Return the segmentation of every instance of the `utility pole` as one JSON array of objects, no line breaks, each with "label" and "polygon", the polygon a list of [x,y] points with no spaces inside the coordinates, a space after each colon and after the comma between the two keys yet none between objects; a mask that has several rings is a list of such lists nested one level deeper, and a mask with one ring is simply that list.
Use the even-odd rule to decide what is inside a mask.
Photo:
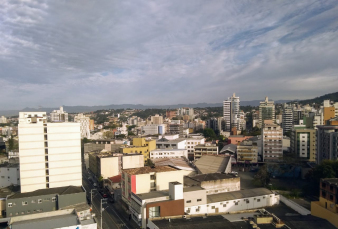
[{"label": "utility pole", "polygon": [[103,211],[106,209],[103,209],[103,205],[102,207],[103,203],[108,203],[104,201],[106,201],[106,200],[104,197],[102,200],[101,198],[100,207],[101,221],[101,229],[103,229],[102,220]]},{"label": "utility pole", "polygon": [[92,205],[93,202],[93,191],[96,191],[96,189],[91,189],[90,194],[91,192],[91,210],[92,208],[93,203]]}]

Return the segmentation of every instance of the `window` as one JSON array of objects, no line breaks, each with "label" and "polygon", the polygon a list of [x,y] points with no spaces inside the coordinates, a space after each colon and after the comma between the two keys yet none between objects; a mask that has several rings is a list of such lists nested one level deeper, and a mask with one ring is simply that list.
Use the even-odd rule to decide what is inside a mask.
[{"label": "window", "polygon": [[191,203],[191,200],[187,200],[186,203]]},{"label": "window", "polygon": [[13,206],[12,203],[8,203],[8,207],[12,207]]},{"label": "window", "polygon": [[151,175],[150,178],[151,180],[155,180],[155,175]]},{"label": "window", "polygon": [[247,205],[249,203],[251,202],[248,200],[246,200]]},{"label": "window", "polygon": [[215,209],[215,206],[211,206],[211,209]]},{"label": "window", "polygon": [[22,204],[23,205],[28,205],[28,202],[27,201],[23,201]]},{"label": "window", "polygon": [[197,203],[198,202],[202,201],[202,199],[197,199]]},{"label": "window", "polygon": [[260,202],[260,199],[257,199],[257,202]]},{"label": "window", "polygon": [[56,197],[53,197],[52,200],[52,202],[55,202],[56,201]]},{"label": "window", "polygon": [[32,200],[31,203],[36,203],[36,200]]},{"label": "window", "polygon": [[198,208],[200,207],[196,208],[196,212],[199,212],[200,208]]},{"label": "window", "polygon": [[160,215],[160,206],[155,206],[157,207],[150,207],[149,210],[149,218],[159,217]]},{"label": "window", "polygon": [[38,202],[39,204],[42,203],[42,199],[38,199]]},{"label": "window", "polygon": [[238,202],[235,202],[235,205],[238,205]]},{"label": "window", "polygon": [[226,207],[228,205],[224,204],[223,203],[223,207]]},{"label": "window", "polygon": [[330,195],[330,200],[333,200],[333,195]]}]

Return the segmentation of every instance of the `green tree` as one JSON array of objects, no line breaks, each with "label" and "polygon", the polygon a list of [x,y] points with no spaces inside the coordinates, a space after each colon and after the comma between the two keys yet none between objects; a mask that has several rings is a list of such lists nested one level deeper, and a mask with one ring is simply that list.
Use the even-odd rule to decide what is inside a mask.
[{"label": "green tree", "polygon": [[114,133],[111,131],[107,131],[103,133],[103,137],[106,139],[110,139],[114,138]]},{"label": "green tree", "polygon": [[9,149],[8,147],[9,151],[15,150],[14,149],[14,144],[15,146],[14,140],[12,134],[8,141]]},{"label": "green tree", "polygon": [[130,131],[134,128],[138,126],[134,125],[131,125],[129,126],[128,127],[128,131]]},{"label": "green tree", "polygon": [[255,185],[260,186],[265,186],[269,184],[270,182],[270,174],[267,169],[267,166],[265,165],[261,167],[260,168],[256,175],[255,176],[254,181]]},{"label": "green tree", "polygon": [[205,138],[216,139],[216,135],[213,129],[209,128],[205,128],[203,131],[203,134]]}]

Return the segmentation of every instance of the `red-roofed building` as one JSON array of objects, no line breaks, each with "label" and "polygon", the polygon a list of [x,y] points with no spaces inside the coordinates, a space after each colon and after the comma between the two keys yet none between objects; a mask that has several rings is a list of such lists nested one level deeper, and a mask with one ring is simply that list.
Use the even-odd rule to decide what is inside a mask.
[{"label": "red-roofed building", "polygon": [[116,189],[120,189],[121,187],[121,175],[116,175],[118,176],[115,176],[108,178],[106,183],[106,187],[111,193],[112,195]]}]

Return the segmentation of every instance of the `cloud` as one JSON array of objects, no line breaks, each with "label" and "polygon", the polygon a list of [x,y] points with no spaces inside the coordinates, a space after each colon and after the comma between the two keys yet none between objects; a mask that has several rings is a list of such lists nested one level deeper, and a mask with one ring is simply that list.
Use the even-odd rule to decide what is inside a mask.
[{"label": "cloud", "polygon": [[1,95],[7,98],[0,103],[0,109],[15,109],[30,106],[56,107],[60,105],[88,105],[129,103],[160,104],[211,102],[220,102],[235,92],[244,100],[262,99],[267,96],[277,99],[309,98],[335,91],[338,80],[337,52],[338,4],[335,0],[321,1],[312,0],[286,1],[260,1],[256,0],[238,1],[196,0],[174,1],[91,1],[87,0],[67,1],[45,1],[35,0],[17,1],[3,0],[0,10],[0,73]]}]

